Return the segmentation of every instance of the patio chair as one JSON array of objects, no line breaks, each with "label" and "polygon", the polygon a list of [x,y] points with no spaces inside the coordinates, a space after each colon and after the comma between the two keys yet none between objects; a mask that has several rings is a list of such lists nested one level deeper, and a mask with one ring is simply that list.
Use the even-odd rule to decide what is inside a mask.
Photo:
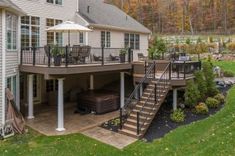
[{"label": "patio chair", "polygon": [[79,57],[79,62],[85,64],[86,62],[86,58],[89,58],[90,56],[91,47],[89,46],[82,46],[81,48],[80,46]]},{"label": "patio chair", "polygon": [[93,54],[93,60],[96,62],[102,61],[102,57],[100,56],[96,56],[98,55]]},{"label": "patio chair", "polygon": [[147,56],[144,56],[143,53],[138,53],[138,59],[139,61],[143,61],[147,60]]},{"label": "patio chair", "polygon": [[119,61],[120,59],[120,57],[118,56],[113,56],[111,53],[110,56],[110,60],[113,61]]},{"label": "patio chair", "polygon": [[72,61],[72,63],[77,64],[79,59],[80,45],[73,45],[72,50],[70,53],[70,57]]},{"label": "patio chair", "polygon": [[[49,45],[45,45],[44,48],[45,53],[44,58],[44,65],[46,62],[46,58],[49,58],[50,48],[50,46]],[[51,58],[50,57],[50,59],[51,59]]]}]

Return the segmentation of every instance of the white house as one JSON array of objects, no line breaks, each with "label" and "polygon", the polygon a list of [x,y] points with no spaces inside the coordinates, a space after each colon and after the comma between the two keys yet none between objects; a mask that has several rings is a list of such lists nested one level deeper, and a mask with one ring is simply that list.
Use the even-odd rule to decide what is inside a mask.
[{"label": "white house", "polygon": [[[95,47],[100,48],[104,46],[106,48],[122,48],[129,47],[133,49],[134,55],[134,60],[137,60],[137,54],[140,53],[147,55],[148,43],[148,39],[151,32],[141,24],[116,7],[112,5],[104,3],[103,0],[2,0],[0,3],[0,43],[1,47],[0,52],[0,69],[1,73],[0,82],[0,121],[3,125],[5,121],[5,105],[6,101],[5,96],[5,88],[10,88],[15,95],[17,106],[20,107],[20,96],[26,96],[24,102],[28,105],[33,105],[33,103],[42,103],[47,94],[44,90],[48,89],[47,85],[51,83],[44,80],[44,78],[51,78],[52,73],[44,73],[46,70],[32,67],[29,71],[28,66],[20,67],[25,69],[19,70],[20,58],[20,52],[21,48],[38,47],[42,47],[49,44],[56,44],[64,46],[68,43],[67,38],[67,34],[48,32],[46,30],[47,28],[68,20],[73,21],[81,25],[88,27],[93,30],[92,32],[82,33],[76,33],[72,34],[71,43],[73,45],[88,45],[91,47]],[[67,76],[65,82],[69,86],[73,86],[73,82],[79,83],[83,86],[86,81],[86,76],[77,76],[78,71],[73,71],[66,68],[66,72],[63,68],[64,75],[68,74],[73,74],[74,80],[71,79],[72,76]],[[126,69],[126,65],[116,65],[118,66],[98,67],[89,68],[90,72],[95,71],[101,72],[114,70],[119,71]],[[59,75],[59,89],[63,88],[63,80]],[[29,117],[33,117],[32,107],[29,111]],[[93,81],[93,75],[90,73],[89,80]],[[87,73],[86,69],[83,69],[84,73]],[[128,64],[128,71],[131,66]],[[51,82],[55,84],[56,80]],[[79,78],[80,82],[76,82]],[[113,75],[110,75],[111,80]],[[21,89],[21,95],[19,92]],[[96,80],[101,82],[101,80]]]}]

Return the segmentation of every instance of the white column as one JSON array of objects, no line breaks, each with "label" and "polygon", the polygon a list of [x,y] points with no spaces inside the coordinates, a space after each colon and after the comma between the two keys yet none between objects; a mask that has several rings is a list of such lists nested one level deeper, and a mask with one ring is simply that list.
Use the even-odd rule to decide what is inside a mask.
[{"label": "white column", "polygon": [[[140,98],[138,96],[138,93],[139,95],[138,90],[136,90],[134,95],[135,99],[136,99]],[[135,86],[133,87],[135,87],[139,84],[135,84]]]},{"label": "white column", "polygon": [[33,102],[33,76],[35,75],[30,74],[32,75],[28,75],[28,119],[33,119],[34,117]]},{"label": "white column", "polygon": [[94,90],[94,75],[91,74],[90,77],[90,90]]},{"label": "white column", "polygon": [[126,73],[122,72],[120,74],[120,107],[123,108],[125,104],[125,87],[124,84],[125,86],[124,82],[125,78],[125,74]]},{"label": "white column", "polygon": [[63,93],[64,85],[64,78],[60,78],[59,80],[58,78],[58,125],[56,130],[59,131],[63,131],[65,130],[64,125],[64,97]]},{"label": "white column", "polygon": [[176,110],[177,108],[177,89],[173,89],[173,110]]},{"label": "white column", "polygon": [[85,35],[86,43],[84,44],[89,45],[89,40],[88,36],[89,38],[88,32],[85,32]]}]

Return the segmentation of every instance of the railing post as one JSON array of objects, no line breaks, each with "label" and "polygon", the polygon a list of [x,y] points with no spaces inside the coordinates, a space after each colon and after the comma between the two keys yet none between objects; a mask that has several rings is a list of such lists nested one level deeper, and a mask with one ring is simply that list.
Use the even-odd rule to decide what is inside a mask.
[{"label": "railing post", "polygon": [[186,79],[186,62],[184,60],[184,79]]},{"label": "railing post", "polygon": [[170,61],[169,68],[169,80],[171,80],[172,72],[172,63]]},{"label": "railing post", "polygon": [[102,46],[102,67],[104,64],[104,46]]},{"label": "railing post", "polygon": [[145,70],[144,68],[145,71],[145,75],[147,71],[146,72],[147,68],[147,61],[145,59],[145,66],[144,64]]},{"label": "railing post", "polygon": [[65,66],[68,67],[68,52],[69,48],[67,44],[66,46],[65,53]]},{"label": "railing post", "polygon": [[155,84],[154,92],[154,96],[155,102],[156,104],[157,98],[157,84]]},{"label": "railing post", "polygon": [[156,77],[156,62],[154,60],[154,80]]},{"label": "railing post", "polygon": [[35,66],[36,62],[36,48],[34,47],[32,47],[33,53],[33,66]]},{"label": "railing post", "polygon": [[129,63],[133,62],[131,60],[131,48],[129,48],[128,51],[128,59]]},{"label": "railing post", "polygon": [[122,123],[123,125],[122,120],[122,115],[123,117],[122,112],[122,108],[120,108],[120,131],[122,128]]},{"label": "railing post", "polygon": [[48,46],[48,67],[50,67],[51,63],[51,48],[52,47]]},{"label": "railing post", "polygon": [[20,63],[22,66],[23,62],[23,48],[21,48],[20,57]]},{"label": "railing post", "polygon": [[140,131],[140,122],[139,124],[140,121],[140,117],[139,119],[140,114],[141,113],[137,112],[137,135],[139,135]]}]

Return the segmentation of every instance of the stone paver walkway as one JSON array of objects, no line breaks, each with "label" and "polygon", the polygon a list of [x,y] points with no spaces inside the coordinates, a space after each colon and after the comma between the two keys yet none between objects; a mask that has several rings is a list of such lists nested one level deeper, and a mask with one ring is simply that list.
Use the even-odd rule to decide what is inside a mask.
[{"label": "stone paver walkway", "polygon": [[95,127],[91,129],[86,130],[81,133],[89,137],[90,137],[99,141],[115,147],[119,149],[122,149],[127,146],[137,141],[137,139],[130,137],[117,133],[104,129],[100,127]]}]

